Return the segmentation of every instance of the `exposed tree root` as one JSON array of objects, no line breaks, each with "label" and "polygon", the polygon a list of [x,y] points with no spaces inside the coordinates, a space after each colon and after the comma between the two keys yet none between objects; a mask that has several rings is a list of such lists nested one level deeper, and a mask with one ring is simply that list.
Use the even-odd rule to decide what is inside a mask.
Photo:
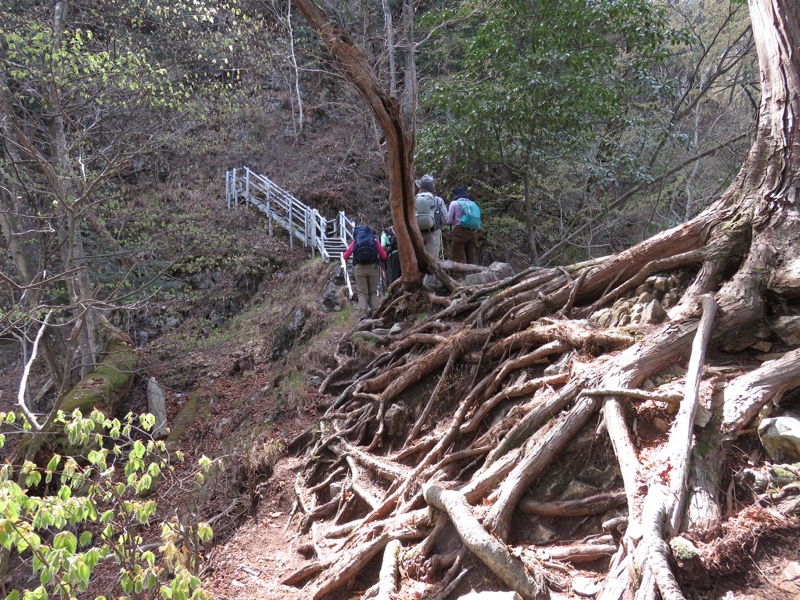
[{"label": "exposed tree root", "polygon": [[[726,197],[709,213],[619,255],[561,269],[532,268],[505,281],[457,290],[434,305],[434,315],[390,334],[391,314],[405,302],[425,302],[424,295],[393,297],[371,327],[380,350],[367,357],[345,339],[340,343],[339,375],[326,379],[325,390],[337,390],[319,424],[289,447],[306,453],[306,466],[297,483],[298,503],[304,514],[299,531],[308,531],[317,554],[314,564],[286,579],[296,585],[305,583],[308,598],[324,598],[362,574],[375,585],[372,594],[392,595],[389,572],[398,573],[396,596],[425,585],[430,598],[444,598],[483,567],[480,575],[527,598],[546,598],[549,588],[560,590],[585,562],[606,577],[598,598],[683,598],[676,574],[671,550],[669,537],[682,532],[700,546],[702,569],[714,575],[728,568],[718,551],[744,541],[726,532],[727,543],[716,536],[742,513],[737,497],[753,503],[749,521],[767,520],[771,526],[792,527],[795,523],[753,492],[730,495],[726,505],[717,490],[738,484],[732,476],[743,467],[725,442],[733,436],[754,440],[750,421],[800,385],[800,350],[788,350],[781,357],[756,365],[745,352],[736,366],[714,367],[715,352],[737,346],[731,333],[763,324],[764,302],[743,300],[743,290],[766,290],[765,269],[742,262],[736,276],[725,278],[735,261],[724,253],[756,241],[743,224],[715,229],[712,223],[732,215]],[[686,284],[667,322],[603,329],[592,320],[593,311],[654,280]],[[800,495],[787,492],[780,504],[792,515],[800,506]],[[383,550],[385,575],[378,578],[374,560]],[[743,349],[758,340],[752,337],[737,343]],[[464,567],[471,553],[481,562]]]}]

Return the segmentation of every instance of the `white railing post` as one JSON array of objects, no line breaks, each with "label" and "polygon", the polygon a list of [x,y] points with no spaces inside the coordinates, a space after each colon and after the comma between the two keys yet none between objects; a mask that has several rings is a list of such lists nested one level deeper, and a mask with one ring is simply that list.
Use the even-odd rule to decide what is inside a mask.
[{"label": "white railing post", "polygon": [[273,214],[271,206],[271,194],[272,188],[268,183],[266,193],[267,200],[268,224],[268,232],[270,237],[274,236],[273,235]]},{"label": "white railing post", "polygon": [[288,204],[288,223],[289,233],[290,249],[293,249],[294,245],[293,228],[293,224],[292,220],[293,216],[293,207],[291,201]]},{"label": "white railing post", "polygon": [[236,177],[237,175],[237,169],[233,169],[233,184],[234,204],[237,211],[239,207],[238,196],[238,185]]},{"label": "white railing post", "polygon": [[340,256],[340,262],[343,273],[343,275],[348,292],[348,298],[351,299],[353,298],[353,292],[347,267],[347,263],[343,256]]},{"label": "white railing post", "polygon": [[311,228],[311,223],[313,219],[313,213],[311,209],[306,208],[305,213],[305,230],[306,244],[311,247],[311,257],[314,258],[316,249]]}]

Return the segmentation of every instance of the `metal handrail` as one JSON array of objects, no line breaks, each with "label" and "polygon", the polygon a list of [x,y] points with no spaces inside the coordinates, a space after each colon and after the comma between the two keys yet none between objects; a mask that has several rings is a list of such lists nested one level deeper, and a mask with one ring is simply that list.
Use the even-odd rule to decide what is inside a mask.
[{"label": "metal handrail", "polygon": [[340,260],[342,272],[344,275],[345,285],[347,289],[348,293],[348,297],[352,299],[354,294],[353,293],[352,285],[350,279],[349,272],[346,261],[342,255],[340,255]]},{"label": "metal handrail", "polygon": [[342,254],[352,241],[355,222],[347,217],[342,210],[334,219],[328,219],[321,215],[318,210],[307,206],[263,175],[256,173],[247,167],[232,169],[226,172],[226,202],[228,208],[239,208],[240,199],[243,204],[250,204],[265,214],[268,219],[268,234],[273,236],[274,223],[288,232],[290,247],[294,247],[294,241],[298,240],[303,246],[311,248],[312,257],[317,250],[323,261],[328,263],[337,256],[340,262],[349,297],[353,298],[353,290],[346,261],[342,258]]},{"label": "metal handrail", "polygon": [[254,172],[248,167],[230,169],[226,174],[226,201],[228,208],[238,208],[240,200],[244,203],[250,204],[268,216],[269,235],[273,235],[273,228],[276,223],[289,233],[290,246],[293,247],[295,239],[312,250],[312,256],[317,250],[323,260],[327,262],[334,258],[330,251],[331,246],[347,247],[352,240],[355,223],[340,211],[335,219],[326,219],[317,210],[307,206],[265,176]]}]

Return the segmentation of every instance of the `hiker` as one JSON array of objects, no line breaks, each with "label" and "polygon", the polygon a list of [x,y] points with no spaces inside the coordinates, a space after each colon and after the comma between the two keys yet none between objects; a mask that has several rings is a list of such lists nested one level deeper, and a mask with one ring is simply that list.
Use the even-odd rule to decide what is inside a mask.
[{"label": "hiker", "polygon": [[352,241],[342,256],[346,260],[352,256],[355,267],[355,279],[358,298],[358,305],[361,319],[369,318],[378,306],[378,286],[380,274],[379,267],[381,261],[386,260],[387,255],[385,250],[376,237],[372,229],[364,224],[354,228]]},{"label": "hiker", "polygon": [[[444,200],[435,193],[435,180],[430,174],[426,174],[414,182],[419,190],[415,198],[417,224],[422,234],[426,249],[437,261],[440,257],[442,235],[441,228],[445,221],[447,210]],[[434,286],[436,282],[435,274],[426,274],[423,280],[423,284],[430,288]]]},{"label": "hiker", "polygon": [[456,185],[453,189],[453,198],[446,217],[446,223],[455,226],[452,231],[450,247],[450,259],[457,262],[465,262],[469,264],[477,264],[477,240],[481,222],[480,210],[477,204],[467,196],[466,187]]},{"label": "hiker", "polygon": [[389,226],[384,229],[381,235],[381,244],[387,252],[387,258],[385,264],[386,284],[387,292],[389,286],[401,276],[400,263],[397,245],[396,235],[393,226]]}]

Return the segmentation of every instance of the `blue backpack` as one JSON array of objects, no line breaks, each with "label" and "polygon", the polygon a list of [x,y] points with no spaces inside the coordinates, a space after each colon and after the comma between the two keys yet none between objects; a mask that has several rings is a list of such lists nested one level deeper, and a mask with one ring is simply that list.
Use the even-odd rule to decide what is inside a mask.
[{"label": "blue backpack", "polygon": [[362,264],[374,264],[379,262],[379,257],[374,235],[372,229],[367,226],[356,226],[353,231],[354,239],[354,247],[352,255],[353,263],[357,265]]},{"label": "blue backpack", "polygon": [[467,198],[461,198],[457,200],[462,212],[462,216],[458,224],[465,229],[475,230],[480,229],[481,223],[481,211],[477,204],[473,201]]}]

